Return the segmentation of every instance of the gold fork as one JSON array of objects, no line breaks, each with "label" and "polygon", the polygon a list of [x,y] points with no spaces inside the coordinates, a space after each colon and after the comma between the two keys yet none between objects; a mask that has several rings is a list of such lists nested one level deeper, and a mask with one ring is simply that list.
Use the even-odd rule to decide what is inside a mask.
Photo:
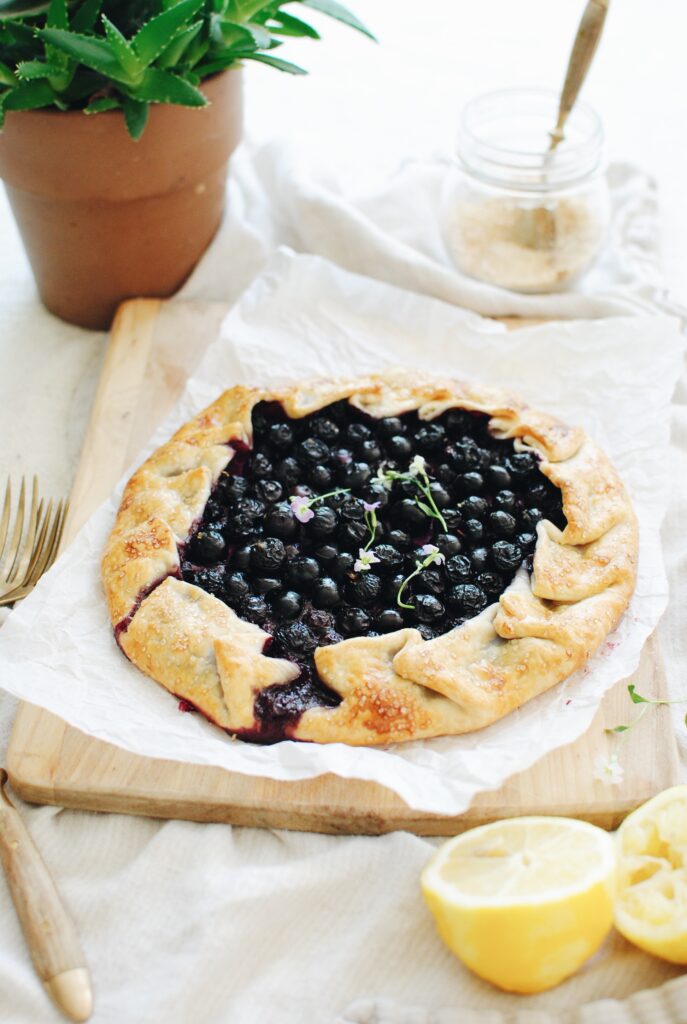
[{"label": "gold fork", "polygon": [[[61,900],[47,868],[5,789],[8,774],[0,767],[0,860],[36,970],[50,996],[66,1016],[75,1021],[86,1021],[93,1010],[90,976],[74,925]],[[63,533],[68,504],[64,501],[44,503],[38,496],[38,481],[34,475],[28,504],[26,479],[22,479],[13,523],[11,482],[7,481],[0,519],[0,605],[12,604],[26,597],[55,560]]]},{"label": "gold fork", "polygon": [[60,500],[55,506],[51,498],[46,507],[38,497],[38,480],[33,476],[27,517],[27,489],[26,478],[22,477],[15,517],[12,525],[12,497],[11,480],[7,480],[0,519],[0,606],[13,603],[27,596],[54,561],[57,555],[64,528],[69,502]]}]

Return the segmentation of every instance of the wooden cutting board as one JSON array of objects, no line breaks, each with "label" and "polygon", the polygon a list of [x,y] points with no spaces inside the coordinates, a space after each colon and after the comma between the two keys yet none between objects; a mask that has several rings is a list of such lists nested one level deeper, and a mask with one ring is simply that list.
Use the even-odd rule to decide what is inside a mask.
[{"label": "wooden cutting board", "polygon": [[[578,816],[611,829],[634,807],[662,789],[679,781],[677,752],[667,707],[653,708],[633,734],[623,760],[625,775],[621,786],[609,786],[593,779],[594,757],[611,749],[604,729],[628,721],[636,711],[628,698],[625,680],[607,693],[589,731],[575,743],[547,755],[531,768],[515,776],[497,791],[480,794],[467,812],[455,818],[411,811],[399,797],[380,785],[327,775],[299,783],[283,783],[240,775],[224,770],[141,757],[87,736],[46,711],[27,704],[20,706],[9,747],[8,766],[14,789],[28,801],[86,809],[323,832],[380,834],[401,828],[425,835],[447,835],[504,816],[538,813]],[[113,326],[73,492],[67,532],[70,539],[113,486],[175,402],[210,341],[215,339],[227,308],[224,304],[164,303],[154,300],[136,300],[123,304]],[[665,681],[658,649],[653,639],[646,646],[639,669],[632,681],[643,696],[665,697]]]}]

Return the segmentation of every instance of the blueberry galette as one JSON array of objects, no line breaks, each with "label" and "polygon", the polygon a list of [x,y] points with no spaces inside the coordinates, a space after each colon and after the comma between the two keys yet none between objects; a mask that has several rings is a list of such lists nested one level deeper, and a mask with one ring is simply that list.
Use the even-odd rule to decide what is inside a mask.
[{"label": "blueberry galette", "polygon": [[638,529],[626,491],[604,453],[580,429],[567,426],[500,391],[443,378],[399,372],[359,379],[315,380],[274,392],[236,386],[191,420],[149,458],[128,483],[102,562],[105,589],[119,647],[138,668],[229,733],[258,742],[290,739],[357,744],[380,744],[478,730],[563,680],[586,661],[622,616],[634,588]]}]

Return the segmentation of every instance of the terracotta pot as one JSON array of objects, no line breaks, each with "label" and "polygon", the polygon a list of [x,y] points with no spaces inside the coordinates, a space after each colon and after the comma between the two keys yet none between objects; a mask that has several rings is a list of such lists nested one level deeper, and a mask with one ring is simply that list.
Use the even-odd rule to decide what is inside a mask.
[{"label": "terracotta pot", "polygon": [[34,272],[42,300],[50,311],[70,322],[89,328],[107,328],[120,301],[137,296],[168,297],[182,285],[215,235],[223,213],[228,158],[240,139],[242,106],[241,72],[233,69],[207,80],[202,87],[211,102],[207,108],[192,109],[169,105],[153,105],[144,134],[137,143],[128,136],[121,111],[88,116],[79,111],[46,110],[9,113],[0,140],[0,171]]}]

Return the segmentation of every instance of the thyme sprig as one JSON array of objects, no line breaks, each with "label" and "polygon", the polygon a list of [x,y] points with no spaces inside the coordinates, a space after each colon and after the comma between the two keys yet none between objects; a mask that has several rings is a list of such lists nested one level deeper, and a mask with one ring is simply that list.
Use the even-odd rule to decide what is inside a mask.
[{"label": "thyme sprig", "polygon": [[397,604],[400,608],[413,609],[416,605],[403,602],[401,598],[404,590],[407,588],[412,579],[416,577],[423,569],[435,563],[440,564],[445,561],[445,557],[434,544],[425,544],[417,553],[424,556],[423,560],[417,559],[415,564],[416,566],[415,570],[404,579],[399,588],[397,594]]},{"label": "thyme sprig", "polygon": [[446,521],[438,507],[431,491],[430,480],[427,472],[425,459],[420,455],[416,455],[412,460],[407,471],[402,473],[395,470],[380,468],[377,473],[377,480],[389,489],[395,481],[407,481],[415,483],[426,500],[424,501],[416,497],[416,503],[423,513],[429,517],[437,519],[441,525],[443,532],[448,532]]},{"label": "thyme sprig", "polygon": [[341,494],[346,494],[350,493],[350,488],[338,488],[326,493],[308,498],[309,497],[294,495],[290,496],[289,501],[291,511],[295,518],[302,523],[306,523],[313,519],[315,514],[312,510],[312,505],[329,497]]},{"label": "thyme sprig", "polygon": [[[653,699],[647,698],[638,693],[634,684],[629,684],[627,688],[631,700],[633,704],[642,706],[639,712],[630,722],[606,729],[605,732],[609,734],[626,734],[637,726],[651,706],[668,705],[687,703],[687,696],[674,699]],[[685,717],[685,724],[687,727],[687,714]]]}]

